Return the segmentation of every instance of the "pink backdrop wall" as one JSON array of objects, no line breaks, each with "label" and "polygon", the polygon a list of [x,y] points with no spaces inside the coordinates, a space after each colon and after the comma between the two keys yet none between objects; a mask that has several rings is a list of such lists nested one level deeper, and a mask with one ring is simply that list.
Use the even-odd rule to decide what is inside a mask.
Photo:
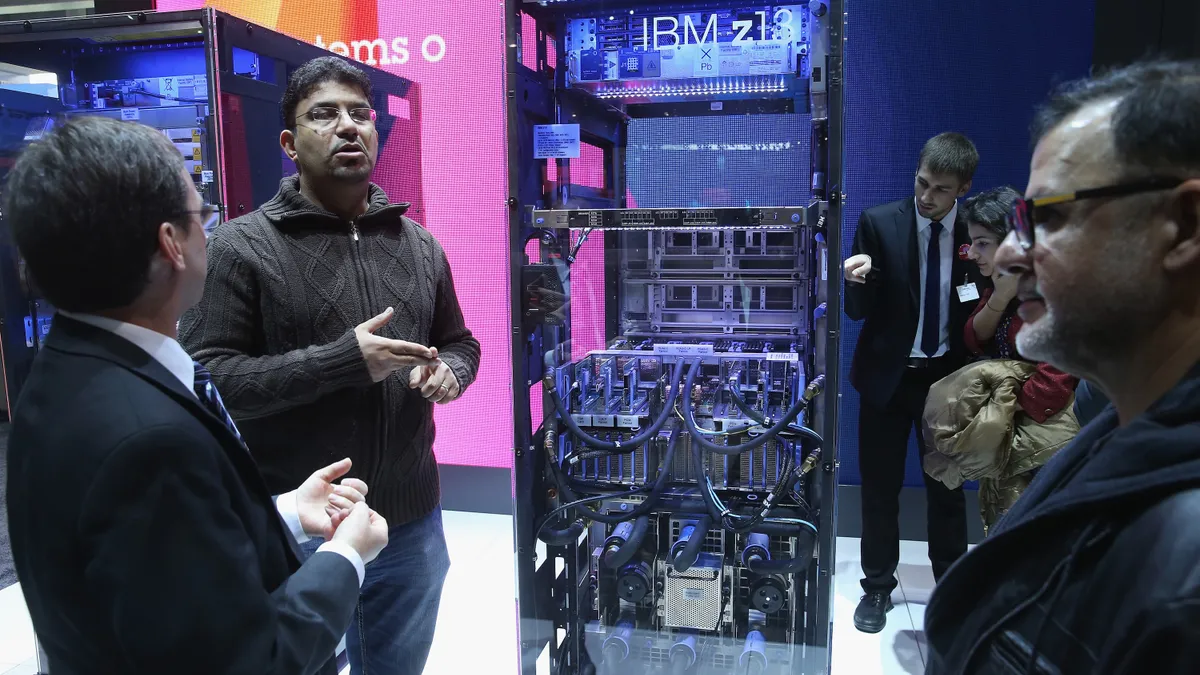
[{"label": "pink backdrop wall", "polygon": [[[457,290],[467,322],[483,347],[480,375],[463,398],[448,406],[438,406],[436,454],[442,463],[504,468],[511,467],[512,419],[510,360],[506,142],[504,95],[504,27],[502,3],[471,0],[361,0],[211,0],[158,0],[159,11],[195,9],[206,4],[313,44],[354,54],[353,42],[381,39],[388,48],[387,63],[381,63],[377,46],[374,66],[417,82],[421,88],[422,177],[424,213],[414,215],[442,242],[453,268]],[[388,173],[402,139],[393,139],[381,150],[377,170],[380,184],[391,185],[407,182]],[[357,55],[364,61],[371,57],[369,50],[361,46]],[[405,194],[391,194],[392,201],[406,201]]]}]

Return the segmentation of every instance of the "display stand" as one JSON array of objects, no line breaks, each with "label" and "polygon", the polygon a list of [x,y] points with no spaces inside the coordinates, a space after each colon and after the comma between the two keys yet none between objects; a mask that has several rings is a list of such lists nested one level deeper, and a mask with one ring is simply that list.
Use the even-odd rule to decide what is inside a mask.
[{"label": "display stand", "polygon": [[842,62],[844,1],[745,6],[733,3],[509,2],[507,19],[514,392],[514,511],[521,673],[538,673],[827,673],[829,668],[836,506],[842,193]]}]

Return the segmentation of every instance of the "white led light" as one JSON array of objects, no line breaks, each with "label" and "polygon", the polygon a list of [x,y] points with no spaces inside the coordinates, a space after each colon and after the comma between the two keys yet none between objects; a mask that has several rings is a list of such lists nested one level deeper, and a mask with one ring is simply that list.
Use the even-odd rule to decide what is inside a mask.
[{"label": "white led light", "polygon": [[788,91],[786,80],[782,77],[743,76],[737,77],[715,78],[697,81],[656,83],[642,81],[599,86],[595,91],[596,96],[603,99],[681,97],[713,95],[781,93]]}]

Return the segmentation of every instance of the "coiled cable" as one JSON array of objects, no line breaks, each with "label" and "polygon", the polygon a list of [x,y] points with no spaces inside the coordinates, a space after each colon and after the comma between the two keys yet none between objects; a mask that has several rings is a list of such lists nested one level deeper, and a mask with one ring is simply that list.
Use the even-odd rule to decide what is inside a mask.
[{"label": "coiled cable", "polygon": [[[549,396],[560,419],[580,442],[595,449],[618,453],[630,453],[658,433],[669,418],[679,391],[677,384],[678,377],[682,370],[682,365],[677,366],[675,372],[668,379],[669,389],[668,398],[659,414],[646,429],[633,438],[626,441],[608,441],[597,438],[584,432],[574,420],[557,390],[554,361],[554,351],[547,351],[544,357],[546,374],[544,380],[544,389]],[[578,457],[571,459],[578,461]]]},{"label": "coiled cable", "polygon": [[[824,374],[809,383],[804,392],[789,409],[780,420],[754,438],[742,444],[734,445],[725,445],[714,443],[705,437],[705,430],[700,429],[696,423],[693,407],[688,397],[685,397],[682,407],[685,425],[692,434],[693,443],[713,452],[724,455],[738,455],[761,446],[773,439],[793,422],[806,407],[811,400],[823,390],[824,382]],[[694,386],[701,360],[695,360],[689,368],[683,390],[691,392]]]}]

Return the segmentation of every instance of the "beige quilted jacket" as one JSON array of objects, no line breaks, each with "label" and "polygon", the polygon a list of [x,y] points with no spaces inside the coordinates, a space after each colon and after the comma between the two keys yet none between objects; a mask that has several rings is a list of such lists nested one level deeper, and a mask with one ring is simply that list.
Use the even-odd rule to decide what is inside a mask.
[{"label": "beige quilted jacket", "polygon": [[948,487],[957,488],[967,481],[979,480],[981,509],[985,531],[1009,509],[1032,479],[1038,468],[1075,437],[1080,427],[1070,404],[1041,425],[1024,413],[1017,401],[1018,391],[1035,370],[1036,364],[1017,360],[987,360],[968,365],[936,383],[931,389],[927,399],[923,422],[925,444],[923,462],[925,472]]}]

